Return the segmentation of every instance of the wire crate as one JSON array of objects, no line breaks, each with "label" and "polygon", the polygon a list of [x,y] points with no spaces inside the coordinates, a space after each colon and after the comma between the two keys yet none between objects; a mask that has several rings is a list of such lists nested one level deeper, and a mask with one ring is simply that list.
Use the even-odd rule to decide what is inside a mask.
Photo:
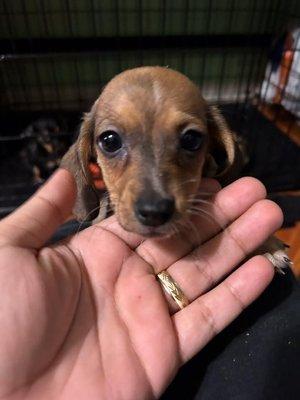
[{"label": "wire crate", "polygon": [[286,9],[297,8],[297,1],[288,8],[286,1],[234,0],[207,0],[203,1],[181,0],[147,0],[106,1],[64,0],[18,0],[14,1],[2,0],[0,4],[0,33],[2,54],[0,74],[2,91],[1,96],[1,107],[14,110],[84,109],[99,93],[104,84],[120,71],[137,65],[167,65],[186,74],[201,86],[204,96],[214,102],[243,101],[253,94],[262,78],[266,63],[268,50],[274,34],[283,29],[291,18]]},{"label": "wire crate", "polygon": [[[289,142],[285,143],[286,137],[278,137],[279,105],[268,104],[262,90],[264,81],[269,85],[274,85],[266,74],[271,50],[275,40],[286,31],[300,24],[300,2],[295,0],[115,0],[0,0],[0,119],[2,128],[0,132],[2,163],[7,161],[25,142],[19,136],[30,123],[40,116],[60,117],[66,121],[64,134],[71,138],[75,131],[82,112],[87,111],[106,83],[116,74],[126,69],[144,65],[163,65],[181,71],[198,84],[206,100],[220,105],[234,131],[249,138],[252,164],[245,172],[261,178],[271,191],[294,188],[300,185],[296,176],[290,174],[291,164],[300,165],[298,148]],[[280,169],[284,176],[275,184],[272,179],[275,166],[289,165]],[[292,118],[286,128],[291,133],[297,124],[297,120]],[[261,149],[267,150],[271,164],[260,163],[266,158]],[[0,178],[7,177],[7,181],[16,183],[7,172],[3,172]],[[21,175],[17,183],[21,185],[25,178]],[[276,143],[275,147],[270,146],[270,141]],[[264,147],[261,140],[268,140]],[[281,95],[285,89],[281,85]]]}]

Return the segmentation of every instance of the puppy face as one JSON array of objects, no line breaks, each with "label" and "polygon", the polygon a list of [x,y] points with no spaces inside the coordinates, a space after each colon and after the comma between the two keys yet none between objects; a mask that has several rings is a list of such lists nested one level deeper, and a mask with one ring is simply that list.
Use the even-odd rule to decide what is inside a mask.
[{"label": "puppy face", "polygon": [[[156,67],[144,67],[126,71],[115,77],[105,88],[84,121],[78,142],[71,152],[76,148],[77,160],[81,160],[77,168],[86,169],[88,158],[94,157],[100,167],[110,198],[113,209],[121,225],[127,230],[146,236],[167,235],[174,231],[174,227],[188,217],[188,210],[200,184],[204,165],[212,143],[222,142],[209,128],[212,122],[208,108],[197,87],[186,77],[178,72],[166,68]],[[86,172],[83,179],[88,180]],[[73,164],[76,157],[72,157]],[[88,185],[93,185],[89,180]]]}]

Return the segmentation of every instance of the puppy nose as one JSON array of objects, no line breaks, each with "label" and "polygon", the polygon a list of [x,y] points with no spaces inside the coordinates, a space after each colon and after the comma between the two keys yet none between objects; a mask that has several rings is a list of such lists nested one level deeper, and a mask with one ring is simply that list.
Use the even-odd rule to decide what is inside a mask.
[{"label": "puppy nose", "polygon": [[172,216],[174,212],[175,208],[175,202],[173,198],[164,198],[156,194],[152,194],[150,195],[144,195],[139,198],[136,203],[135,208],[135,213],[138,219],[143,225],[152,226],[158,226],[163,224],[167,222]]}]

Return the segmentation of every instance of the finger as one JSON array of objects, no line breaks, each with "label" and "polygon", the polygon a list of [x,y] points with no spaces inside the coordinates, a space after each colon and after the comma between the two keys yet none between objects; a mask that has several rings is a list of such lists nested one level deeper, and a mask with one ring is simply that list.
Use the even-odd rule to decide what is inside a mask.
[{"label": "finger", "polygon": [[[112,216],[101,222],[99,225],[101,228],[106,229],[113,233],[129,245],[133,250],[137,247],[142,243],[149,240],[142,236],[137,234],[126,231],[121,227],[117,220],[115,216]],[[205,178],[202,182],[199,190],[203,193],[212,195],[220,190],[220,184],[216,180],[212,179]],[[164,241],[164,239],[160,239],[160,241]]]},{"label": "finger", "polygon": [[272,280],[274,273],[274,269],[271,263],[263,256],[256,256],[247,262],[213,290],[200,297],[184,309],[173,315],[173,320],[178,336],[178,342],[180,354],[183,364],[191,358],[200,350],[215,336],[234,320],[242,311],[258,297]]},{"label": "finger", "polygon": [[[281,226],[283,218],[281,209],[274,203],[268,200],[261,200],[253,205],[250,209],[230,225],[227,229],[197,248],[192,252],[169,267],[167,271],[170,275],[177,283],[190,302],[195,299],[215,285],[229,273],[257,248],[262,244]],[[178,310],[173,299],[168,300],[172,313]],[[161,271],[155,271],[156,274]]]},{"label": "finger", "polygon": [[209,212],[212,218],[208,221],[205,213],[203,217],[198,217],[193,221],[195,230],[199,232],[199,237],[191,241],[191,237],[187,235],[187,231],[183,231],[180,235],[164,239],[149,239],[143,242],[137,247],[136,252],[147,262],[153,266],[154,270],[158,272],[168,267],[187,254],[198,245],[208,240],[221,230],[220,226],[225,227],[241,215],[256,202],[266,197],[266,191],[262,183],[253,178],[247,177],[238,180],[218,192],[214,197],[211,204],[204,204],[203,207],[204,212]]},{"label": "finger", "polygon": [[68,171],[60,169],[27,201],[13,213],[3,220],[0,224],[0,241],[20,246],[31,248],[39,248],[50,238],[55,231],[66,219],[70,214],[74,204],[76,191],[74,179]]},{"label": "finger", "polygon": [[218,181],[214,179],[210,178],[203,178],[200,185],[199,190],[200,193],[204,193],[208,195],[211,195],[216,193],[222,189],[222,187]]},{"label": "finger", "polygon": [[98,224],[95,225],[96,230],[99,227],[112,233],[127,244],[133,250],[144,241],[147,240],[142,236],[138,234],[127,231],[120,225],[115,215],[112,216],[102,221]]}]

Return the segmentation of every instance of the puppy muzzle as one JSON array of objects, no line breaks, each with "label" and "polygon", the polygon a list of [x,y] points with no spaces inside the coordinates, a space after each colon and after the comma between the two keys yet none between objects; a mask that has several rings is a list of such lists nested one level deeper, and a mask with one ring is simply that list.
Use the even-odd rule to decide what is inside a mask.
[{"label": "puppy muzzle", "polygon": [[162,225],[168,222],[172,217],[175,211],[175,202],[174,198],[170,197],[163,197],[155,192],[151,192],[142,194],[138,199],[135,204],[134,211],[136,217],[141,224],[146,226],[157,227]]}]

